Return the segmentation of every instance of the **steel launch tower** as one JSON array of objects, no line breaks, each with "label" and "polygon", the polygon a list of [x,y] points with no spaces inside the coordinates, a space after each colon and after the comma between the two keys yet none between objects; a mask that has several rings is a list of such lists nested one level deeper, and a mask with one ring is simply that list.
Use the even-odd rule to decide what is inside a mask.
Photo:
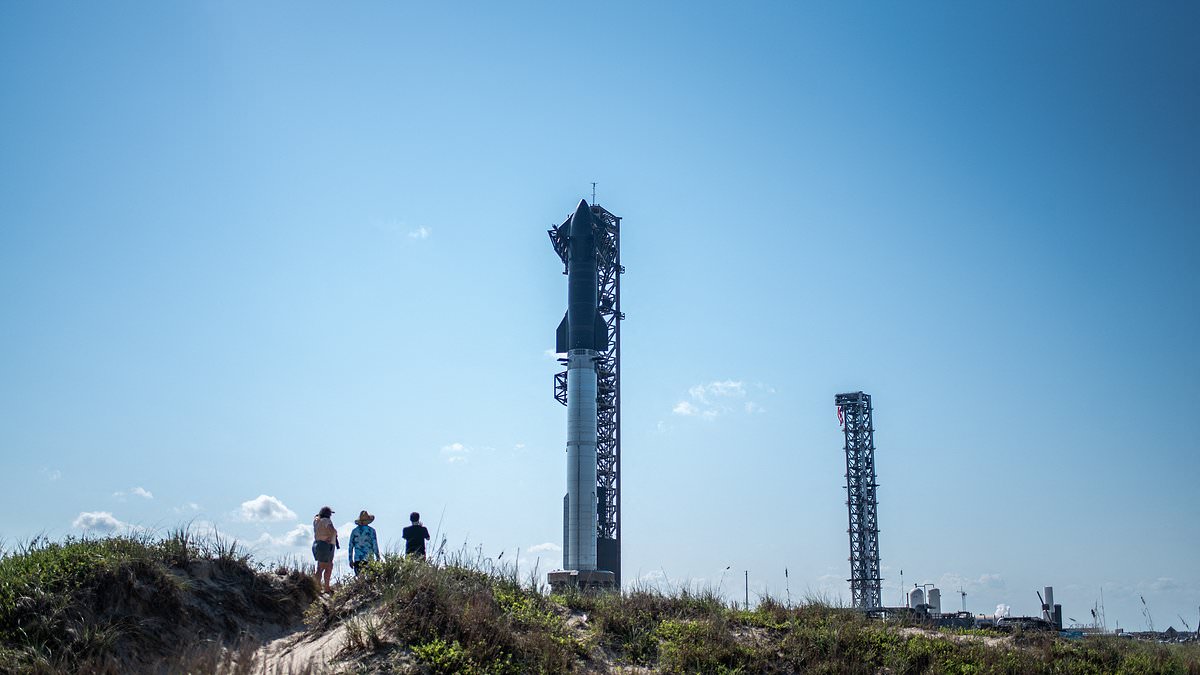
[{"label": "steel launch tower", "polygon": [[869,610],[881,607],[881,587],[875,464],[874,459],[872,397],[860,391],[836,395],[835,400],[845,436],[847,506],[849,517],[850,564],[851,576],[849,580],[853,605],[857,609]]},{"label": "steel launch tower", "polygon": [[[620,275],[625,272],[620,262],[620,218],[601,207],[581,201],[574,214],[563,223],[548,230],[554,250],[562,260],[568,280],[568,312],[557,332],[556,352],[568,354],[562,361],[568,368],[554,377],[554,398],[568,408],[568,492],[564,499],[563,572],[550,573],[551,583],[569,583],[585,586],[619,586],[621,577],[620,384],[620,322],[625,318],[620,309]],[[594,531],[594,541],[590,541],[586,531]],[[567,578],[572,571],[585,573]]]}]

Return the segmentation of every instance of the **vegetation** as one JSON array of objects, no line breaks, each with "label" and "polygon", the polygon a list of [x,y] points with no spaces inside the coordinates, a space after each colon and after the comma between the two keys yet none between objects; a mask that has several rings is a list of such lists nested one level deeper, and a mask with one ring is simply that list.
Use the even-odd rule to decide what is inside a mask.
[{"label": "vegetation", "polygon": [[0,672],[127,672],[150,667],[214,639],[231,644],[250,638],[263,626],[293,624],[316,594],[311,577],[297,570],[266,575],[252,567],[250,559],[235,543],[215,537],[199,540],[184,529],[157,540],[147,536],[69,539],[59,543],[38,539],[0,556]]},{"label": "vegetation", "polygon": [[[352,629],[347,633],[346,656],[385,654],[387,669],[397,668],[411,656],[433,673],[496,674],[571,671],[576,660],[588,655],[586,646],[565,622],[566,610],[547,595],[520,584],[513,574],[480,570],[479,566],[457,563],[440,566],[398,556],[388,556],[381,562],[372,564],[365,575],[345,583],[328,604],[313,604],[307,617],[313,631],[320,633],[348,622],[353,626],[369,625],[374,638],[364,639],[367,631]],[[372,666],[382,669],[386,664],[375,659]]]},{"label": "vegetation", "polygon": [[37,541],[0,557],[0,672],[249,672],[258,643],[304,621],[296,642],[336,638],[334,663],[300,663],[301,672],[380,672],[493,674],[591,672],[637,669],[666,673],[831,673],[1064,674],[1200,674],[1200,644],[1157,644],[1110,638],[1071,640],[1038,633],[995,634],[977,631],[942,633],[922,627],[868,620],[856,612],[813,599],[792,606],[766,597],[752,610],[730,608],[712,591],[684,590],[668,594],[642,587],[621,594],[549,593],[534,576],[522,583],[513,570],[462,557],[432,564],[391,555],[370,566],[366,575],[342,583],[334,595],[318,602],[312,578],[298,569],[264,572],[234,545],[215,540],[201,543],[180,531],[158,542],[146,538],[70,539],[61,543]]},{"label": "vegetation", "polygon": [[640,588],[620,594],[547,594],[534,578],[522,585],[512,571],[460,560],[440,566],[390,556],[366,575],[343,586],[329,606],[314,606],[309,617],[312,632],[321,633],[355,617],[370,616],[376,642],[347,638],[342,656],[357,669],[443,673],[543,673],[605,671],[635,667],[666,673],[850,673],[1047,674],[1168,673],[1200,675],[1200,645],[1163,645],[1108,638],[1071,641],[1038,633],[945,635],[921,627],[882,623],[815,599],[793,607],[765,597],[754,610],[731,609],[714,592],[685,590],[670,594]]}]

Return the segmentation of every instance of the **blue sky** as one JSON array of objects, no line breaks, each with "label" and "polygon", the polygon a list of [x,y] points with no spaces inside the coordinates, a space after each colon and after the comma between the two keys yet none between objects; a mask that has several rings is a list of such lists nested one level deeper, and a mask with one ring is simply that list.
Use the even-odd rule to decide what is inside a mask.
[{"label": "blue sky", "polygon": [[736,586],[748,569],[753,592],[848,594],[842,445],[832,395],[862,389],[875,396],[885,599],[899,601],[899,582],[940,582],[949,608],[963,586],[970,610],[1035,612],[1035,589],[1052,584],[1067,616],[1084,619],[1103,586],[1110,625],[1142,628],[1141,594],[1159,626],[1200,621],[1197,415],[1200,399],[1200,278],[1194,261],[1200,249],[1200,13],[1191,3],[655,4],[461,6],[439,11],[415,4],[207,3],[4,3],[0,18],[0,452],[5,460],[4,540],[177,525],[214,526],[269,556],[306,556],[308,518],[328,502],[342,524],[366,507],[389,543],[415,508],[451,542],[549,569],[560,559],[565,412],[551,397],[553,332],[565,308],[565,280],[545,233],[598,183],[599,202],[623,218],[624,571],[649,583]]}]

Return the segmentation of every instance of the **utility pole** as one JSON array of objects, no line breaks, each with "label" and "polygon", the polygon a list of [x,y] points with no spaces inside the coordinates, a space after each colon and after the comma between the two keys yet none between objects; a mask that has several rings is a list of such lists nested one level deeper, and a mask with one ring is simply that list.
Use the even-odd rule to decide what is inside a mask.
[{"label": "utility pole", "polygon": [[748,612],[749,609],[748,592],[748,569],[745,572],[745,608]]}]

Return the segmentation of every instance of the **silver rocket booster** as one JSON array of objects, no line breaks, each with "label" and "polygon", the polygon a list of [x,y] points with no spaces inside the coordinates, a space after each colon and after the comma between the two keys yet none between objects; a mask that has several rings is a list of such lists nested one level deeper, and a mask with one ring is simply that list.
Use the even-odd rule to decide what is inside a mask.
[{"label": "silver rocket booster", "polygon": [[565,244],[568,284],[568,308],[556,336],[556,352],[567,354],[567,490],[564,518],[564,568],[570,570],[595,570],[597,565],[597,385],[596,359],[599,353],[607,350],[609,339],[607,326],[600,314],[596,252],[596,223],[588,203],[582,199],[572,216],[559,227],[559,237]]}]

